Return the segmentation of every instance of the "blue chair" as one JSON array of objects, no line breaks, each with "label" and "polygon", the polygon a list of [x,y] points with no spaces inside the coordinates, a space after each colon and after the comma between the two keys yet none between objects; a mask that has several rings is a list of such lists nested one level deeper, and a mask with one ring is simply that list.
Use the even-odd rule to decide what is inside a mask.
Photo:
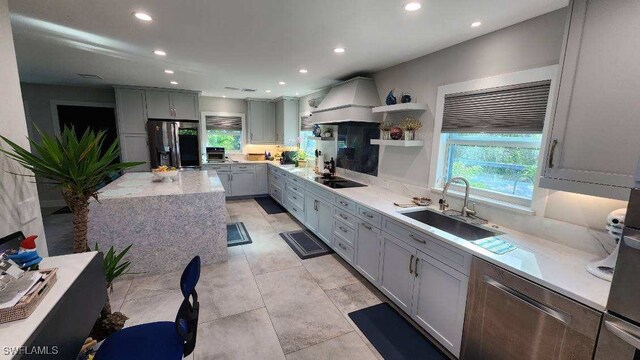
[{"label": "blue chair", "polygon": [[195,256],[183,271],[180,282],[180,286],[184,299],[178,311],[175,322],[157,322],[139,325],[123,329],[109,336],[101,345],[95,355],[94,360],[104,360],[115,359],[122,360],[133,359],[137,360],[146,359],[182,359],[193,352],[196,342],[199,307],[197,293],[195,288],[200,276],[200,256]]}]

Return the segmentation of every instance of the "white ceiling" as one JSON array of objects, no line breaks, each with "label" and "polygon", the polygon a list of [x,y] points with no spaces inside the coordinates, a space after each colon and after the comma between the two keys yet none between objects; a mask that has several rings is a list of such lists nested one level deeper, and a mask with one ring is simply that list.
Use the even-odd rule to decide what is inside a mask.
[{"label": "white ceiling", "polygon": [[[9,0],[21,81],[39,83],[89,85],[130,85],[170,87],[169,80],[179,81],[177,88],[199,90],[205,95],[236,98],[304,95],[352,74],[373,72],[447,47],[484,34],[566,6],[569,0],[422,0],[422,9],[411,13],[403,10],[404,0],[118,0]],[[135,11],[143,11],[154,17],[151,23],[140,22],[130,14]],[[224,90],[225,86],[259,89],[255,94],[249,94]],[[99,74],[104,81],[81,79],[76,73]],[[339,56],[331,50],[337,46],[345,47],[347,52]],[[167,57],[158,57],[152,53],[156,48],[167,51]],[[471,29],[470,22],[482,20],[483,26]],[[169,68],[176,72],[171,76],[164,74],[163,70]],[[308,68],[309,74],[299,74],[299,68]],[[278,85],[278,81],[286,81],[286,86]]]}]

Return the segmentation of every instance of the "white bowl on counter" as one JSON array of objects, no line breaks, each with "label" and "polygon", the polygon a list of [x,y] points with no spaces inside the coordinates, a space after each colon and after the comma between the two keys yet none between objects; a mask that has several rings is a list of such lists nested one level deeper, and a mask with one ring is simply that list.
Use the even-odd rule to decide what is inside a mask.
[{"label": "white bowl on counter", "polygon": [[176,179],[178,175],[178,170],[166,171],[156,171],[152,170],[152,172],[155,178],[160,180],[161,181],[171,181]]}]

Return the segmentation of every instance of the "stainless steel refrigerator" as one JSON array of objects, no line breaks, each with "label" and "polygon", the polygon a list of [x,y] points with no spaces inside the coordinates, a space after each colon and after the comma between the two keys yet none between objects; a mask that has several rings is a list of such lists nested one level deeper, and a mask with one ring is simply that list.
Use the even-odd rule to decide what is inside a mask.
[{"label": "stainless steel refrigerator", "polygon": [[164,165],[183,169],[186,168],[196,168],[200,166],[199,151],[198,123],[186,121],[174,121],[148,120],[147,127],[149,141],[150,159],[151,169]]},{"label": "stainless steel refrigerator", "polygon": [[632,189],[625,218],[623,235],[620,241],[620,246],[607,305],[607,311],[604,315],[601,325],[595,357],[596,360],[609,359],[624,360],[629,359],[640,360],[640,188]]}]

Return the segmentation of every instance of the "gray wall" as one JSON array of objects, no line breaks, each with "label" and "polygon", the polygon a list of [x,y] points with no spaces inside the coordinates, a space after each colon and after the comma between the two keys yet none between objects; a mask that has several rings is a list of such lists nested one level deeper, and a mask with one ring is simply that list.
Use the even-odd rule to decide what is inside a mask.
[{"label": "gray wall", "polygon": [[[22,97],[24,101],[27,112],[27,119],[29,122],[29,135],[37,139],[36,132],[31,126],[31,122],[36,125],[43,131],[49,134],[54,134],[54,127],[51,103],[53,101],[61,101],[115,104],[115,91],[111,88],[101,88],[36,84],[22,83]],[[48,185],[38,184],[41,205],[45,207],[54,206],[60,206],[65,205],[59,189]]]},{"label": "gray wall", "polygon": [[[26,173],[24,169],[15,162],[7,158],[5,154],[0,154],[0,238],[16,231],[22,231],[27,235],[38,234],[37,245],[40,254],[44,256],[48,255],[41,213],[38,204],[38,193],[35,186],[30,178],[15,175],[11,173]],[[0,108],[0,134],[23,147],[30,148],[26,138],[28,134],[20,89],[19,79],[8,8],[8,0],[0,0],[0,77],[2,81],[0,88],[0,97],[4,105]],[[8,146],[0,140],[0,148],[8,150]]]},{"label": "gray wall", "polygon": [[[408,91],[420,102],[428,104],[429,110],[420,118],[424,125],[422,135],[426,143],[423,148],[404,148],[388,147],[381,151],[379,169],[379,177],[427,187],[430,167],[433,129],[438,86],[486,77],[556,64],[559,62],[566,19],[566,8],[529,20],[407,62],[376,72],[374,76],[382,103],[388,92],[393,88],[398,92]],[[604,228],[606,215],[612,210],[626,206],[625,202],[563,192],[549,191],[545,214],[537,214],[549,218],[600,230]],[[530,222],[525,216],[521,221]]]}]

